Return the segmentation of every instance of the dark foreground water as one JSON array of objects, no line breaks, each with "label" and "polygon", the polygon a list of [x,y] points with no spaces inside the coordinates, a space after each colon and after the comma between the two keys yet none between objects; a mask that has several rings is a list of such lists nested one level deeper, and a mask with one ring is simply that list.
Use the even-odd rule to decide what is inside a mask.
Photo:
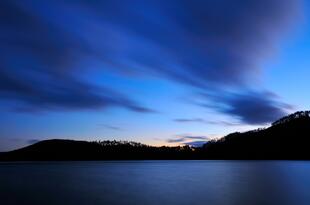
[{"label": "dark foreground water", "polygon": [[52,204],[59,205],[88,205],[137,204],[152,204],[156,205],[173,204],[244,205],[310,205],[310,162],[296,161],[121,161],[117,162],[56,162],[0,163],[0,205],[48,205]]}]

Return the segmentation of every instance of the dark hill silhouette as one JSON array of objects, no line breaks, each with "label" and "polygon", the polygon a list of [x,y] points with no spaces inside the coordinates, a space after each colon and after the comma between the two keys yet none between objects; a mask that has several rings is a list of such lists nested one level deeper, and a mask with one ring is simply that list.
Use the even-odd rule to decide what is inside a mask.
[{"label": "dark hill silhouette", "polygon": [[254,130],[242,133],[232,133],[218,140],[210,141],[200,148],[192,148],[188,146],[168,147],[158,147],[148,146],[140,143],[123,141],[100,141],[92,142],[68,140],[45,140],[21,149],[0,154],[0,160],[106,160],[149,159],[277,159],[310,160],[310,111],[298,112],[280,119],[272,124],[269,128]]},{"label": "dark hill silhouette", "polygon": [[310,111],[305,111],[303,112],[297,112],[288,116],[284,117],[273,123],[271,127],[265,129],[261,129],[250,131],[243,133],[232,133],[217,141],[211,141],[204,145],[203,150],[205,151],[204,155],[214,159],[288,159],[310,159]]},{"label": "dark hill silhouette", "polygon": [[69,140],[57,139],[53,139],[39,142],[21,149],[16,150],[9,152],[3,153],[0,155],[0,159],[5,160],[77,160],[125,160],[130,159],[134,160],[145,159],[192,159],[194,154],[189,146],[165,147],[167,146],[160,147],[156,147],[145,145],[140,143],[124,141],[97,141],[93,142]]}]

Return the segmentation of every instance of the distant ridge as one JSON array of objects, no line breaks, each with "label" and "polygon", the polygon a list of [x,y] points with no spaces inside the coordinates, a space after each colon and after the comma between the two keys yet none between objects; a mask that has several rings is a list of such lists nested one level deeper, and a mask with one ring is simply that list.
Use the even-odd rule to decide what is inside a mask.
[{"label": "distant ridge", "polygon": [[310,160],[310,111],[300,111],[282,118],[276,121],[268,128],[254,130],[242,133],[232,133],[218,140],[209,141],[200,148],[195,148],[187,146],[169,147],[156,147],[145,145],[140,143],[123,141],[104,141],[92,142],[54,139],[56,140],[45,140],[17,150],[0,154],[0,160],[10,161],[11,160],[129,160],[152,159],[247,159],[252,160],[263,159],[267,160],[271,159],[292,160]]},{"label": "distant ridge", "polygon": [[166,146],[160,147],[154,147],[135,142],[123,141],[96,141],[92,142],[58,139],[54,139],[50,140],[45,140],[23,148],[16,150],[0,154],[0,160],[10,161],[11,160],[22,160],[20,161],[29,160],[55,160],[59,161],[72,160],[125,160],[156,159],[189,159],[194,158],[192,150],[189,146],[167,147]]}]

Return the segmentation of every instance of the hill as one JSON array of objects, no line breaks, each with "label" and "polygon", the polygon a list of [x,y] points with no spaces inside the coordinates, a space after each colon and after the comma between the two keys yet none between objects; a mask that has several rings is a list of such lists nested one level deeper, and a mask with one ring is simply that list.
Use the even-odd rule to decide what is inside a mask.
[{"label": "hill", "polygon": [[55,160],[59,161],[72,160],[128,160],[157,159],[189,159],[194,158],[192,150],[189,146],[165,147],[167,146],[156,147],[145,145],[140,143],[124,141],[96,141],[92,142],[58,139],[54,139],[50,140],[45,140],[23,148],[16,150],[0,154],[0,160],[8,161],[15,160],[21,161],[26,160],[30,161],[35,160]]},{"label": "hill", "polygon": [[205,154],[208,158],[219,159],[301,159],[299,160],[310,159],[310,111],[301,111],[282,118],[272,124],[269,128],[250,131],[243,133],[238,133],[238,132],[230,134],[223,138],[217,141],[211,141],[204,145]]},{"label": "hill", "polygon": [[101,141],[93,142],[53,139],[55,140],[45,140],[21,149],[0,154],[0,160],[127,160],[156,159],[275,159],[298,160],[310,160],[310,111],[301,111],[280,119],[267,128],[254,130],[242,133],[237,132],[228,135],[218,140],[210,141],[199,148],[195,148],[187,146],[167,147],[157,147],[145,145],[140,143],[123,141]]}]

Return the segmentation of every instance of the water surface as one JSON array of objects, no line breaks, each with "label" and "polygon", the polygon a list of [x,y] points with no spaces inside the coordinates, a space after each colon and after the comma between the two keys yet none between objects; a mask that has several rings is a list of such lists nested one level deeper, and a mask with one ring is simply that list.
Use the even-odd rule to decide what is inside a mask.
[{"label": "water surface", "polygon": [[35,205],[50,205],[54,204],[81,205],[140,204],[200,204],[223,205],[310,205],[310,162],[300,161],[113,161],[111,162],[35,162],[13,163],[0,163],[0,200],[2,205],[28,204]]}]

